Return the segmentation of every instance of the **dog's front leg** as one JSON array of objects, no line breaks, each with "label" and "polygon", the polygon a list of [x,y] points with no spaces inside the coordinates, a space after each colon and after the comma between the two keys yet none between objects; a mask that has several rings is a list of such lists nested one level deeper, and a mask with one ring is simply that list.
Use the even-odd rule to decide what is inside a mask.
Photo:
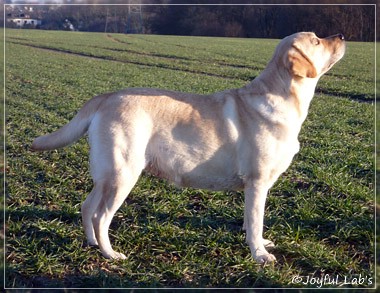
[{"label": "dog's front leg", "polygon": [[244,220],[244,224],[246,231],[246,239],[251,251],[253,258],[259,263],[273,262],[276,260],[275,256],[267,252],[264,241],[263,236],[263,223],[265,206],[266,198],[269,187],[256,180],[251,182],[247,182],[245,189],[245,201]]}]

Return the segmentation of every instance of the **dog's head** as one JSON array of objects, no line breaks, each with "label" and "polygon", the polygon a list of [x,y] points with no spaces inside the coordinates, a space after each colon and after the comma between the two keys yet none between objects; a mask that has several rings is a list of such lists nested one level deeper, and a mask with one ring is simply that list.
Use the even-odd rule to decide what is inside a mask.
[{"label": "dog's head", "polygon": [[313,32],[300,32],[287,37],[282,40],[278,46],[276,56],[281,59],[285,66],[293,76],[303,78],[318,78],[325,73],[338,61],[342,58],[345,52],[345,43],[344,36],[341,34],[334,35],[326,38],[318,38]]}]

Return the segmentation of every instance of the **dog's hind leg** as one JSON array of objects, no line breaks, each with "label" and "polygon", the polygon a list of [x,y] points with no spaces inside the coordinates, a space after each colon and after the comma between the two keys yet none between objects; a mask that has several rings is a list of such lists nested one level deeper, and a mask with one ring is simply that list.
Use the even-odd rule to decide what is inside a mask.
[{"label": "dog's hind leg", "polygon": [[100,191],[97,187],[96,184],[93,189],[86,199],[82,205],[81,211],[82,215],[82,223],[87,239],[88,244],[92,246],[94,246],[98,245],[98,243],[95,234],[92,220],[96,210],[97,206],[99,205],[100,199],[102,195]]},{"label": "dog's hind leg", "polygon": [[99,197],[100,199],[92,220],[95,235],[100,249],[105,258],[124,259],[126,258],[124,254],[114,251],[109,240],[108,230],[114,215],[120,207],[137,181],[138,177],[141,173],[135,174],[134,174],[125,170],[117,172],[119,173],[106,181],[105,180],[96,185],[96,193],[101,193]]},{"label": "dog's hind leg", "polygon": [[94,189],[84,203],[82,208],[83,214],[83,222],[87,237],[90,244],[97,244],[105,258],[123,259],[126,258],[124,254],[114,251],[111,245],[108,233],[109,227],[114,215],[123,203],[137,181],[142,171],[145,167],[146,161],[145,157],[146,147],[150,138],[150,133],[149,128],[146,123],[142,123],[141,127],[132,123],[128,125],[123,117],[128,116],[133,120],[133,112],[129,112],[129,115],[124,112],[125,116],[121,117],[117,115],[122,111],[118,111],[120,99],[118,98],[114,101],[109,101],[109,111],[114,113],[108,116],[101,112],[95,116],[89,129],[90,159],[91,174],[94,181]]}]

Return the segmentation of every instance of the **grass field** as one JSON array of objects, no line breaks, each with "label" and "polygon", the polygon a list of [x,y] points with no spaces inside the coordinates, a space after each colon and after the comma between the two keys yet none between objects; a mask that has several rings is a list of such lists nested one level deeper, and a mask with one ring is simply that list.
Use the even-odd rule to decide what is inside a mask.
[{"label": "grass field", "polygon": [[265,236],[276,243],[274,253],[279,261],[273,265],[259,266],[252,259],[241,228],[243,221],[243,195],[239,192],[211,192],[203,190],[181,189],[146,175],[142,176],[111,225],[110,236],[115,249],[128,255],[126,261],[111,261],[103,258],[98,249],[88,247],[81,226],[80,205],[93,187],[88,168],[88,146],[85,138],[63,150],[33,154],[28,148],[35,137],[57,129],[71,119],[82,104],[94,95],[129,87],[156,87],[189,92],[208,93],[242,86],[257,76],[269,60],[279,40],[267,40],[106,34],[42,31],[6,30],[6,174],[6,287],[82,287],[93,288],[168,287],[228,287],[245,288],[268,287],[319,287],[318,278],[324,278],[323,287],[374,287],[375,278],[374,127],[374,43],[349,43],[345,58],[320,80],[309,114],[300,134],[301,150],[288,170],[269,192],[265,220]]}]

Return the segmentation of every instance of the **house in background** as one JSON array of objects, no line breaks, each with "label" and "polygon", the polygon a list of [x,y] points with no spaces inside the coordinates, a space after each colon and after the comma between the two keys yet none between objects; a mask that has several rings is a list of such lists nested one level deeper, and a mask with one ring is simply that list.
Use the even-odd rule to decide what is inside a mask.
[{"label": "house in background", "polygon": [[12,27],[25,28],[35,28],[39,27],[42,23],[41,19],[36,17],[37,15],[34,11],[33,7],[30,7],[26,6],[22,7],[10,5],[6,7],[7,22],[8,26]]},{"label": "house in background", "polygon": [[13,18],[8,18],[8,22],[12,22],[18,27],[23,27],[36,28],[36,27],[41,25],[42,21],[38,19],[35,19],[27,17],[15,17]]}]

